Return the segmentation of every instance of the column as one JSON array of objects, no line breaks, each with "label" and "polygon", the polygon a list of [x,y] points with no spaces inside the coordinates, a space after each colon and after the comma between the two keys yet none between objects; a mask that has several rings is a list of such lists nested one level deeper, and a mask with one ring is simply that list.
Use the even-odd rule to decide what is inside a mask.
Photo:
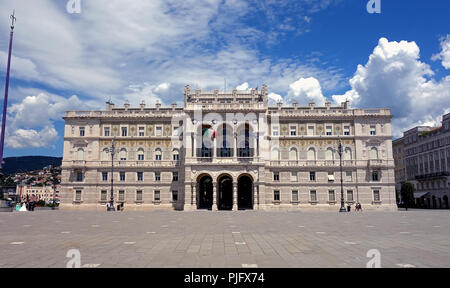
[{"label": "column", "polygon": [[233,182],[233,211],[238,211],[238,205],[237,192],[238,184],[237,182]]},{"label": "column", "polygon": [[217,211],[218,210],[217,203],[217,187],[218,183],[214,181],[213,184],[213,204],[212,209],[213,211]]},{"label": "column", "polygon": [[192,194],[191,205],[193,206],[192,208],[196,209],[197,207],[197,201],[196,190],[197,186],[195,182],[192,186]]},{"label": "column", "polygon": [[234,148],[233,152],[234,151],[233,157],[236,161],[237,157],[237,135],[238,134],[234,133],[233,138],[234,138],[233,143],[234,141],[233,150]]},{"label": "column", "polygon": [[258,191],[258,185],[254,184],[253,185],[254,195],[253,208],[254,210],[258,210],[259,208]]},{"label": "column", "polygon": [[192,137],[191,135],[192,143],[192,157],[195,158],[196,156],[196,140],[195,133]]}]

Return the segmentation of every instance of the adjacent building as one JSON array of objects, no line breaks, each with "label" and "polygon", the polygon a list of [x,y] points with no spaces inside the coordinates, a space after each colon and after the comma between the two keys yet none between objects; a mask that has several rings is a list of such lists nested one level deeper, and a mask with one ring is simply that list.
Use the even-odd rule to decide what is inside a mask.
[{"label": "adjacent building", "polygon": [[[184,93],[184,107],[156,105],[148,108],[144,102],[138,107],[131,107],[127,102],[122,108],[108,102],[105,111],[67,111],[65,118],[64,154],[62,170],[61,209],[104,209],[111,196],[111,180],[113,180],[113,196],[115,203],[124,203],[125,209],[222,210],[254,209],[275,210],[339,210],[341,189],[339,142],[342,148],[344,199],[347,204],[361,203],[364,209],[396,210],[394,167],[392,148],[391,114],[389,109],[351,109],[348,101],[336,107],[327,102],[320,108],[312,102],[306,107],[297,104],[269,106],[267,85],[260,90],[240,91],[204,91],[186,86]],[[112,174],[112,144],[114,140],[114,171]]]},{"label": "adjacent building", "polygon": [[[396,168],[396,182],[399,184],[406,181],[411,183],[415,186],[416,192],[415,191],[416,204],[418,207],[439,209],[449,209],[449,203],[448,198],[450,194],[450,114],[443,115],[442,126],[438,127],[420,126],[411,129],[405,132],[403,138],[394,141],[394,158],[403,159],[402,163]],[[397,149],[403,145],[403,154]]]}]

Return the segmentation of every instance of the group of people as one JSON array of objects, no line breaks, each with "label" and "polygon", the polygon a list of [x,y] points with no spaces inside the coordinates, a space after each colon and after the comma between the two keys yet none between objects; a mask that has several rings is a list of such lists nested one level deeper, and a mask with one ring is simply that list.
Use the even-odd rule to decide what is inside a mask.
[{"label": "group of people", "polygon": [[[362,207],[360,203],[359,202],[355,204],[355,208],[356,212],[360,212],[362,211]],[[347,211],[350,212],[351,210],[351,206],[349,203],[347,206]]]},{"label": "group of people", "polygon": [[21,211],[19,212],[28,211],[34,211],[34,210],[36,206],[36,202],[32,201],[30,201],[23,203],[24,204],[18,203],[16,205],[16,211]]}]

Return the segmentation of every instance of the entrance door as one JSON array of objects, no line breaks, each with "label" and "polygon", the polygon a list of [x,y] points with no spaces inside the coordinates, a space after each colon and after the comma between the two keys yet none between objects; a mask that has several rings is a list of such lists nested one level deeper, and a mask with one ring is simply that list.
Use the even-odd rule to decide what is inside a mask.
[{"label": "entrance door", "polygon": [[249,210],[253,209],[253,182],[251,178],[247,176],[243,176],[239,178],[238,183],[238,209],[241,210]]},{"label": "entrance door", "polygon": [[213,182],[211,177],[209,176],[205,176],[200,179],[199,184],[199,204],[198,208],[201,209],[207,209],[211,210],[212,209],[213,201]]},{"label": "entrance door", "polygon": [[232,210],[233,204],[233,183],[232,179],[228,176],[224,176],[219,179],[218,184],[219,188],[219,192],[218,209],[221,210]]}]

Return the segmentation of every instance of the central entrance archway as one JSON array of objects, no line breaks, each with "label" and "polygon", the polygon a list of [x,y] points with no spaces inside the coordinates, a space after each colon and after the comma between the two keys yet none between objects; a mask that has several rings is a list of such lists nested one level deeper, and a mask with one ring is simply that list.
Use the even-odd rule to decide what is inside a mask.
[{"label": "central entrance archway", "polygon": [[199,196],[198,209],[205,209],[212,210],[213,200],[213,180],[210,175],[206,175],[199,179]]},{"label": "central entrance archway", "polygon": [[227,175],[225,175],[218,178],[218,193],[219,191],[218,208],[220,210],[232,210],[233,206],[233,181],[231,177]]},{"label": "central entrance archway", "polygon": [[253,181],[251,177],[246,175],[244,175],[238,178],[238,209],[241,210],[252,210],[253,208],[253,196],[252,198],[253,192]]}]

